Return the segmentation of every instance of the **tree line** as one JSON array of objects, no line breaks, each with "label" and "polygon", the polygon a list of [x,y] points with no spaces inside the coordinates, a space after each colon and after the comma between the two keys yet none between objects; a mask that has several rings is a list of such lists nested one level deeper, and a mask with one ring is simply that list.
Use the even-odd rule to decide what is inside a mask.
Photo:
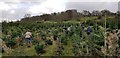
[{"label": "tree line", "polygon": [[92,12],[85,10],[81,11],[83,12],[79,12],[75,9],[71,9],[73,10],[67,10],[63,12],[54,13],[48,14],[46,14],[35,16],[30,17],[30,15],[23,18],[20,20],[23,22],[30,21],[28,22],[32,21],[30,22],[36,21],[34,22],[39,21],[61,21],[74,20],[79,20],[83,17],[91,17],[95,16],[99,18],[97,19],[100,19],[106,15],[107,16],[114,16],[119,17],[120,15],[120,11],[118,11],[115,13],[108,10],[101,10],[103,11],[93,10]]}]

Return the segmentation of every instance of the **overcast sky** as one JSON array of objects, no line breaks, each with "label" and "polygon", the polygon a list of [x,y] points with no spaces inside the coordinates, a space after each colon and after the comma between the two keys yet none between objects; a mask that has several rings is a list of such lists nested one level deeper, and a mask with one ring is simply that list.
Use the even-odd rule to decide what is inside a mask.
[{"label": "overcast sky", "polygon": [[68,9],[77,9],[78,11],[87,10],[91,11],[94,10],[100,10],[107,9],[113,12],[116,12],[118,9],[118,1],[120,0],[0,0],[0,22],[5,20],[9,21],[13,20],[12,21],[20,20],[19,19],[24,17],[25,14],[38,15],[40,15],[46,13],[51,14],[49,13],[58,12],[64,11]]}]

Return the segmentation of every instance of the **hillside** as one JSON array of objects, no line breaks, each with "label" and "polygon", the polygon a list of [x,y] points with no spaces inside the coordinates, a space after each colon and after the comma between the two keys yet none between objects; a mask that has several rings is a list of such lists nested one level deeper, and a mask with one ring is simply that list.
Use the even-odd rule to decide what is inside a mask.
[{"label": "hillside", "polygon": [[73,9],[71,10],[67,10],[63,12],[53,13],[49,14],[45,14],[37,16],[31,16],[33,17],[28,16],[24,18],[21,19],[22,22],[30,22],[43,21],[63,21],[74,20],[78,20],[78,21],[82,20],[83,17],[97,17],[99,19],[104,19],[102,17],[106,16],[104,15],[111,16],[118,16],[116,15],[120,14],[119,12],[114,13],[109,11],[110,10],[105,10],[99,11],[95,10],[91,12],[87,11],[88,10],[84,10],[81,12],[76,11],[78,10]]},{"label": "hillside", "polygon": [[[16,57],[23,56],[56,56],[57,57],[62,56],[60,57],[67,56],[91,56],[100,57],[111,56],[115,56],[119,58],[120,52],[120,16],[120,12],[114,13],[110,12],[107,10],[106,10],[99,12],[95,11],[92,13],[88,12],[90,11],[85,11],[82,13],[80,13],[75,10],[67,10],[67,11],[59,13],[50,14],[46,14],[39,16],[28,17],[24,18],[20,21],[14,22],[2,22],[2,36],[0,36],[1,40],[3,40],[2,51],[2,55],[3,57],[8,56],[18,56]],[[28,31],[32,33],[30,45],[26,44],[26,42],[25,33]]]}]

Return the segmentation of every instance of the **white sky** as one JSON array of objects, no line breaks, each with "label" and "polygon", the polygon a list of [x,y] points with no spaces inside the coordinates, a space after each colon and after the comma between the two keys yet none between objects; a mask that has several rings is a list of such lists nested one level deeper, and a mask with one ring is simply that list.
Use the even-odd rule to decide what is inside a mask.
[{"label": "white sky", "polygon": [[120,0],[68,0],[71,2],[118,2]]},{"label": "white sky", "polygon": [[117,2],[120,0],[0,0],[0,22],[4,20],[10,21],[13,20],[14,21],[23,17],[25,15],[23,14],[29,13],[33,15],[39,15],[45,13],[49,13],[58,12],[65,11],[67,6],[66,5],[67,3],[72,2]]},{"label": "white sky", "polygon": [[65,5],[67,1],[68,0],[49,0],[43,3],[31,6],[29,10],[28,11],[34,14],[41,13],[50,13],[64,11],[65,9]]}]

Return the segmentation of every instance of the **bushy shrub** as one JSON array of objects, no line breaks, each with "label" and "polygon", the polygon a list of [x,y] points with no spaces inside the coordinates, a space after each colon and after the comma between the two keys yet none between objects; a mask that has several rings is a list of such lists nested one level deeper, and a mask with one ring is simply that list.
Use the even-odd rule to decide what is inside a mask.
[{"label": "bushy shrub", "polygon": [[13,39],[12,39],[7,42],[7,46],[12,48],[16,45],[16,41]]},{"label": "bushy shrub", "polygon": [[32,41],[32,42],[34,45],[39,43],[39,41],[38,40],[34,38]]},{"label": "bushy shrub", "polygon": [[61,38],[61,43],[64,43],[62,44],[67,45],[67,40],[68,40],[66,36],[62,37]]},{"label": "bushy shrub", "polygon": [[46,40],[46,44],[51,45],[54,43],[50,40]]},{"label": "bushy shrub", "polygon": [[102,19],[102,16],[98,16],[97,19]]},{"label": "bushy shrub", "polygon": [[44,46],[45,45],[39,45],[39,44],[35,46],[35,49],[37,54],[44,53],[45,53]]},{"label": "bushy shrub", "polygon": [[45,33],[41,32],[40,31],[40,36],[44,41],[46,38],[45,35],[46,37]]},{"label": "bushy shrub", "polygon": [[53,37],[54,40],[57,40],[57,36],[55,34]]}]

